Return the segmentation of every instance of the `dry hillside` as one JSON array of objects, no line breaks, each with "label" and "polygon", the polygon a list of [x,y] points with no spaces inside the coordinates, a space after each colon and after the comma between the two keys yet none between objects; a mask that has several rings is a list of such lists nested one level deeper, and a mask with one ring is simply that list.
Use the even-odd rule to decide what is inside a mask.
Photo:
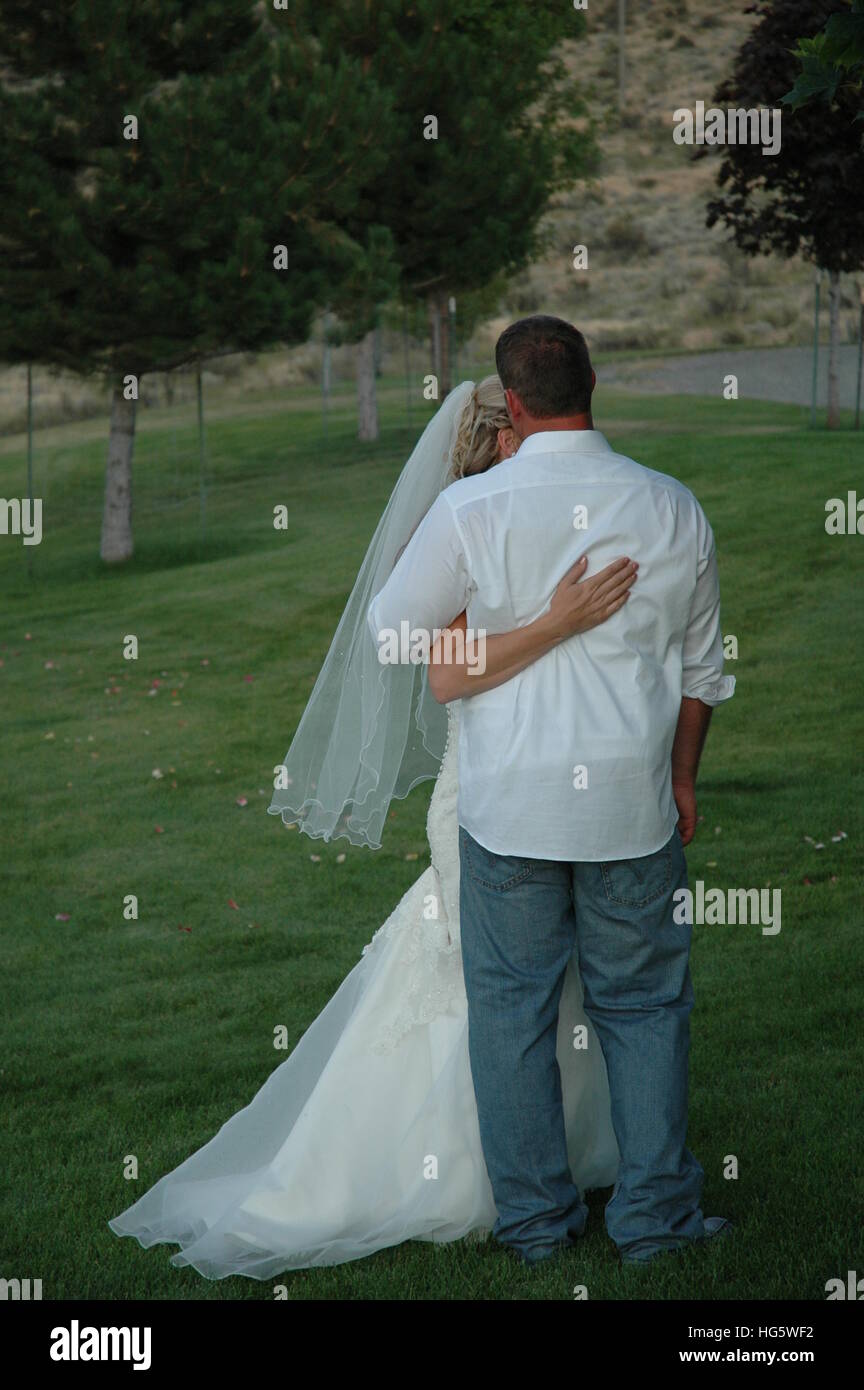
[{"label": "dry hillside", "polygon": [[[552,245],[546,258],[518,280],[509,309],[524,312],[542,305],[577,320],[598,349],[702,349],[739,344],[766,346],[807,342],[812,332],[813,269],[800,260],[748,259],[730,245],[725,230],[705,227],[705,205],[715,185],[718,158],[692,159],[692,149],[672,142],[672,111],[703,101],[710,106],[716,85],[730,71],[735,53],[756,20],[746,12],[748,0],[629,0],[628,11],[624,116],[619,120],[617,84],[617,0],[588,0],[587,35],[568,58],[573,73],[590,92],[591,111],[602,124],[603,168],[594,188],[565,197],[550,219]],[[846,282],[842,338],[851,338],[858,325],[858,290],[850,277]],[[588,246],[589,271],[573,269],[572,246],[580,243]]]}]

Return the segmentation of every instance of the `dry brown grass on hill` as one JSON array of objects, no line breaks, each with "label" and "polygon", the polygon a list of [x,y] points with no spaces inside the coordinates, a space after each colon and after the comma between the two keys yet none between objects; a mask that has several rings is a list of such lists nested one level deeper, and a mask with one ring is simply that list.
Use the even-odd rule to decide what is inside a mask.
[{"label": "dry brown grass on hill", "polygon": [[[702,350],[742,344],[768,346],[807,342],[812,329],[813,269],[800,259],[747,258],[729,243],[725,230],[705,227],[705,205],[715,186],[718,159],[692,159],[692,149],[672,142],[672,111],[703,101],[710,106],[716,86],[729,70],[756,17],[745,12],[750,0],[634,0],[628,5],[626,107],[619,119],[617,87],[617,0],[589,0],[586,37],[567,57],[572,72],[589,95],[592,113],[599,124],[603,166],[594,186],[562,197],[549,219],[549,253],[514,283],[503,317],[540,308],[577,320],[598,350],[645,349]],[[841,339],[851,339],[857,328],[858,294],[850,277],[846,281]],[[588,246],[589,270],[574,270],[572,249],[577,243]]]}]

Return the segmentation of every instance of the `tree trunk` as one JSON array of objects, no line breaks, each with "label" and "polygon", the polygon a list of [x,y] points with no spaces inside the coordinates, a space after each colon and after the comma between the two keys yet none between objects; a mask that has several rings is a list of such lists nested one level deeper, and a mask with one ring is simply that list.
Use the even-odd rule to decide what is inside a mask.
[{"label": "tree trunk", "polygon": [[440,323],[440,334],[442,347],[441,356],[440,395],[443,400],[451,390],[451,331],[449,311],[449,296],[442,292],[439,297],[438,308]]},{"label": "tree trunk", "polygon": [[829,342],[827,412],[827,428],[836,429],[839,425],[839,388],[837,363],[840,293],[840,273],[832,270],[829,274]]},{"label": "tree trunk", "polygon": [[432,370],[437,378],[439,391],[439,400],[443,400],[451,388],[449,297],[445,291],[430,293],[427,300],[427,308],[429,321]]},{"label": "tree trunk", "polygon": [[137,401],[124,398],[122,383],[114,387],[111,409],[109,443],[106,470],[103,517],[100,552],[102,560],[109,564],[117,564],[129,560],[133,553],[132,518],[132,466]]},{"label": "tree trunk", "polygon": [[427,309],[430,339],[430,353],[431,371],[437,379],[439,390],[439,400],[441,397],[440,385],[441,381],[442,348],[441,341],[441,323],[438,308],[437,297],[432,291],[427,298]]},{"label": "tree trunk", "polygon": [[365,441],[378,440],[379,434],[375,371],[375,333],[374,328],[361,339],[357,347],[356,370],[358,417],[358,439]]}]

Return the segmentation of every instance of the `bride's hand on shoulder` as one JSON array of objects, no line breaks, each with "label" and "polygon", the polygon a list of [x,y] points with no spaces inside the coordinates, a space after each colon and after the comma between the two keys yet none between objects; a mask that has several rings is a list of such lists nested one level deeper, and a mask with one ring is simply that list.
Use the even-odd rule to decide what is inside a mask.
[{"label": "bride's hand on shoulder", "polygon": [[592,578],[583,578],[587,565],[587,558],[582,556],[564,575],[553,593],[549,608],[538,621],[544,623],[559,640],[587,631],[603,623],[625,604],[638,572],[638,563],[625,556],[613,561]]}]

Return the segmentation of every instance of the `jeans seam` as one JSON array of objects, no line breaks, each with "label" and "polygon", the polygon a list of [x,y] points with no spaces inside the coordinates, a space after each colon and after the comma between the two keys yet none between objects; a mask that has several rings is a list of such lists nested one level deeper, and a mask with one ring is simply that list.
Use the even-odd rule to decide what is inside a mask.
[{"label": "jeans seam", "polygon": [[533,873],[533,864],[527,862],[520,871],[501,883],[493,883],[479,876],[474,868],[471,849],[466,842],[464,849],[465,855],[470,876],[475,882],[487,889],[498,892],[504,892],[516,884],[525,880]]},{"label": "jeans seam", "polygon": [[638,909],[646,906],[661,897],[668,890],[672,877],[671,851],[665,853],[666,874],[662,883],[654,892],[642,899],[635,901],[615,896],[607,870],[608,863],[613,861],[607,861],[601,864],[601,870],[607,898],[609,902],[615,905],[631,907]]},{"label": "jeans seam", "polygon": [[471,866],[469,858],[469,872],[473,881],[484,887],[493,891],[503,892],[518,883],[528,878],[533,873],[533,866],[528,866],[517,874],[501,883],[492,883],[478,876]]}]

